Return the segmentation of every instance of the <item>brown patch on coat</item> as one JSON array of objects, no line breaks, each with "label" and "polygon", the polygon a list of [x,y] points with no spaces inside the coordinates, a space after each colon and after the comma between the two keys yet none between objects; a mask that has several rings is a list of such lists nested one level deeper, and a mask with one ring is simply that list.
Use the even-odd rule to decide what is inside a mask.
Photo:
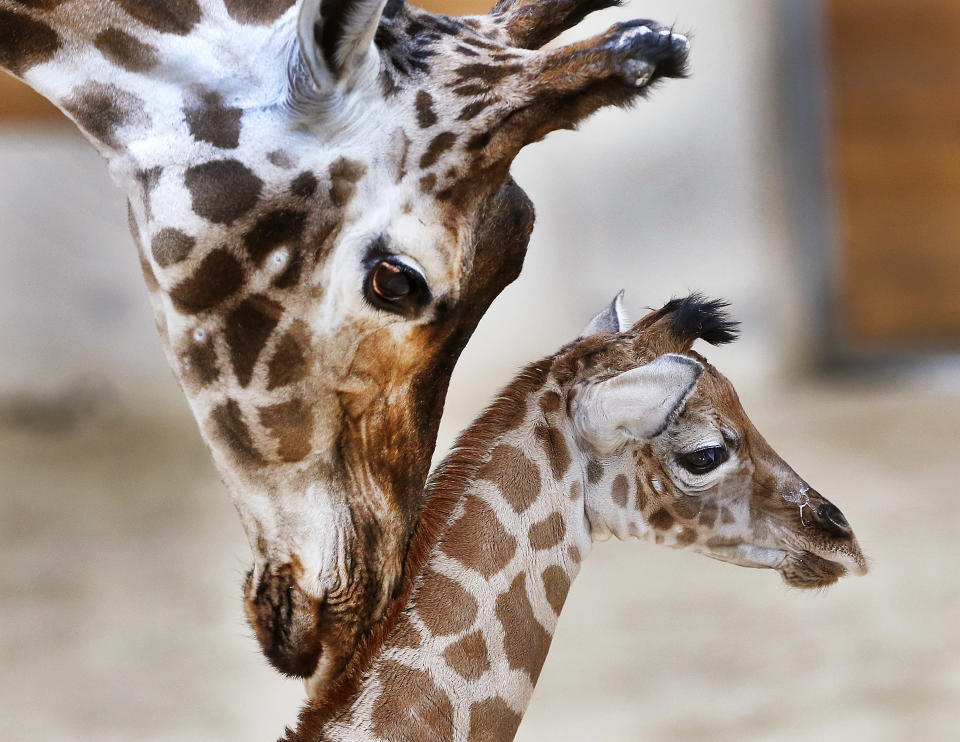
[{"label": "brown patch on coat", "polygon": [[422,128],[428,128],[437,123],[438,118],[433,108],[433,99],[429,92],[421,89],[417,94],[415,102],[418,125]]},{"label": "brown patch on coat", "polygon": [[374,701],[371,716],[373,733],[384,740],[448,740],[453,738],[453,707],[449,696],[437,687],[429,672],[408,667],[392,660],[385,660],[379,664],[377,674],[381,688],[380,696]]},{"label": "brown patch on coat", "polygon": [[571,562],[575,564],[579,564],[581,562],[582,558],[579,548],[574,545],[568,547],[567,553]]},{"label": "brown patch on coat", "polygon": [[306,214],[300,211],[290,210],[276,210],[268,213],[258,219],[256,223],[244,236],[244,245],[253,262],[259,267],[265,259],[273,250],[285,245],[294,246],[302,239],[306,222]]},{"label": "brown patch on coat", "polygon": [[109,60],[115,64],[129,71],[139,73],[147,72],[157,65],[158,61],[156,49],[118,28],[112,27],[104,30],[97,35],[94,42],[96,48]]},{"label": "brown patch on coat", "polygon": [[259,409],[260,421],[277,442],[277,454],[283,461],[290,462],[300,461],[312,452],[312,437],[314,426],[313,412],[300,399],[291,400]]},{"label": "brown patch on coat", "polygon": [[182,36],[188,34],[201,18],[201,12],[197,0],[115,0],[123,9],[137,20],[152,28],[164,33],[178,34]]},{"label": "brown patch on coat", "polygon": [[532,683],[536,684],[551,642],[551,636],[536,619],[525,589],[526,574],[521,572],[513,581],[508,591],[500,594],[497,598],[495,612],[505,632],[504,641],[504,649],[510,668],[528,673]]},{"label": "brown patch on coat", "polygon": [[486,578],[501,571],[511,560],[516,550],[517,544],[516,539],[506,531],[490,506],[481,498],[472,495],[465,498],[463,515],[454,522],[443,536],[441,547],[443,552],[463,565],[480,573]]},{"label": "brown patch on coat", "polygon": [[459,633],[469,628],[476,618],[478,607],[475,598],[455,581],[430,568],[424,572],[422,581],[414,597],[417,614],[431,633],[436,636],[445,636]]},{"label": "brown patch on coat", "polygon": [[698,536],[697,532],[691,528],[685,527],[676,535],[676,540],[677,544],[686,546],[692,544],[697,540]]},{"label": "brown patch on coat", "polygon": [[591,458],[588,462],[586,471],[588,482],[594,484],[598,482],[602,479],[604,472],[603,466],[597,461]]},{"label": "brown patch on coat", "polygon": [[263,295],[255,295],[246,299],[230,312],[226,318],[225,335],[236,377],[241,386],[245,387],[250,383],[257,360],[271,334],[276,327],[283,312],[283,308]]},{"label": "brown patch on coat", "polygon": [[554,427],[540,424],[534,428],[534,435],[541,442],[548,459],[554,479],[560,479],[567,471],[571,462],[571,457],[562,433]]},{"label": "brown patch on coat", "polygon": [[295,0],[224,0],[228,12],[230,16],[241,23],[256,25],[270,25],[279,18],[294,4]]},{"label": "brown patch on coat", "polygon": [[304,343],[308,342],[308,331],[305,324],[297,320],[278,342],[273,355],[268,365],[268,381],[267,390],[271,391],[280,387],[294,384],[306,376],[309,370],[309,365],[304,352]]},{"label": "brown patch on coat", "polygon": [[232,159],[226,159],[204,163],[190,168],[185,172],[185,183],[191,194],[193,209],[198,215],[215,223],[229,225],[250,211],[258,202],[264,183],[248,168],[239,161]]},{"label": "brown patch on coat", "polygon": [[503,496],[517,513],[525,512],[535,501],[541,490],[540,469],[518,448],[503,443],[495,447],[488,462],[479,468],[476,474],[477,478],[493,482],[498,486]]},{"label": "brown patch on coat", "polygon": [[305,171],[301,173],[292,181],[290,189],[293,194],[300,198],[308,198],[314,195],[318,186],[318,182],[316,177],[311,171]]},{"label": "brown patch on coat", "polygon": [[470,709],[470,726],[468,742],[500,742],[514,739],[522,717],[512,710],[502,698],[494,697],[473,703]]},{"label": "brown patch on coat", "polygon": [[200,342],[192,338],[181,358],[181,371],[187,384],[199,387],[204,387],[216,381],[220,375],[220,370],[217,364],[217,358],[212,337],[208,334]]},{"label": "brown patch on coat", "polygon": [[156,263],[161,267],[166,267],[182,261],[188,257],[196,242],[194,238],[177,229],[166,228],[157,233],[151,242],[151,252]]},{"label": "brown patch on coat", "polygon": [[478,680],[490,667],[488,653],[482,632],[477,631],[468,635],[447,647],[443,654],[445,662],[449,666],[462,677],[468,680]]},{"label": "brown patch on coat", "polygon": [[485,109],[494,103],[494,100],[490,99],[485,99],[483,100],[475,101],[465,106],[457,118],[458,121],[466,121],[474,118]]},{"label": "brown patch on coat", "polygon": [[457,137],[453,132],[446,131],[438,134],[432,139],[419,162],[420,169],[426,169],[434,165],[441,155],[452,147],[456,141]]},{"label": "brown patch on coat", "polygon": [[699,515],[702,505],[699,497],[682,495],[673,500],[672,507],[678,518],[689,520],[695,519]]},{"label": "brown patch on coat", "polygon": [[699,517],[699,524],[707,528],[713,528],[716,522],[719,512],[719,506],[715,500],[709,499],[703,502]]},{"label": "brown patch on coat", "polygon": [[178,310],[185,313],[198,313],[211,309],[238,291],[243,283],[243,272],[239,262],[224,249],[215,249],[205,256],[192,276],[175,286],[170,292],[171,299]]},{"label": "brown patch on coat", "polygon": [[725,506],[721,508],[721,523],[727,525],[735,523],[735,518],[731,510]]},{"label": "brown patch on coat", "polygon": [[673,526],[675,519],[667,510],[660,508],[649,516],[648,521],[651,526],[658,530],[668,530]]},{"label": "brown patch on coat", "polygon": [[194,104],[184,109],[184,115],[190,132],[194,139],[209,143],[221,149],[234,149],[238,147],[241,130],[242,109],[224,106],[222,96],[214,91],[205,94]]},{"label": "brown patch on coat", "polygon": [[552,548],[561,542],[565,535],[566,531],[565,523],[560,513],[555,512],[543,520],[531,525],[528,532],[528,536],[531,547],[535,550],[544,550]]},{"label": "brown patch on coat", "polygon": [[266,156],[266,158],[270,163],[279,168],[286,169],[290,169],[295,166],[295,162],[290,154],[282,150],[270,151]]},{"label": "brown patch on coat", "polygon": [[19,13],[15,13],[0,8],[0,66],[9,70],[15,75],[22,76],[29,68],[50,60],[61,47],[61,39],[54,29],[46,24]]},{"label": "brown patch on coat", "polygon": [[555,614],[559,616],[560,612],[568,594],[571,583],[570,579],[565,570],[558,565],[551,565],[544,570],[541,577],[547,599],[553,609]]},{"label": "brown patch on coat", "polygon": [[329,172],[331,180],[330,197],[335,206],[342,208],[347,205],[354,195],[356,190],[356,184],[362,179],[368,168],[361,162],[344,157],[339,157],[330,167]]},{"label": "brown patch on coat", "polygon": [[616,505],[622,508],[626,508],[629,500],[629,484],[626,476],[621,473],[616,476],[613,482],[611,490],[612,499]]},{"label": "brown patch on coat", "polygon": [[544,415],[549,415],[561,409],[562,405],[562,397],[557,391],[549,390],[542,395],[539,402],[540,408]]},{"label": "brown patch on coat", "polygon": [[391,647],[398,648],[407,648],[416,649],[420,647],[422,640],[419,632],[413,624],[408,613],[405,612],[400,615],[394,628],[389,637],[389,643]]},{"label": "brown patch on coat", "polygon": [[230,399],[212,410],[210,417],[213,429],[213,438],[227,446],[240,461],[245,462],[262,463],[262,457],[255,447],[248,427],[244,420],[238,403],[234,399]]},{"label": "brown patch on coat", "polygon": [[642,510],[647,506],[648,497],[640,474],[638,473],[635,478],[636,495],[635,510]]},{"label": "brown patch on coat", "polygon": [[569,495],[569,499],[572,501],[576,501],[581,497],[582,493],[582,486],[580,480],[575,480],[571,485]]},{"label": "brown patch on coat", "polygon": [[74,90],[71,96],[63,102],[63,107],[76,121],[79,126],[93,137],[107,146],[116,148],[118,144],[116,137],[118,129],[133,123],[146,125],[150,122],[143,109],[144,103],[140,98],[114,85],[95,82],[88,82]]},{"label": "brown patch on coat", "polygon": [[419,187],[421,192],[427,194],[431,193],[436,186],[437,182],[437,176],[433,173],[429,173],[422,177],[419,182]]}]

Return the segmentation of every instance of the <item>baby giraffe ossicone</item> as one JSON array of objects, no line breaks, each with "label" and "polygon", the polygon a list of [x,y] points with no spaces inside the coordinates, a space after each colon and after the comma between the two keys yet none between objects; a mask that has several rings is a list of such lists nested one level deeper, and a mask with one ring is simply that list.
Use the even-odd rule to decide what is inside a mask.
[{"label": "baby giraffe ossicone", "polygon": [[590,323],[583,337],[522,371],[464,433],[430,479],[423,514],[406,562],[404,588],[377,634],[354,659],[339,683],[309,704],[287,741],[460,740],[502,742],[513,739],[538,679],[568,590],[594,540],[632,536],[744,566],[775,569],[791,587],[827,586],[846,573],[865,574],[866,562],[852,531],[840,510],[814,490],[777,455],[749,421],[730,382],[691,347],[698,338],[716,345],[734,340],[736,329],[722,303],[694,296],[672,301],[630,327],[624,319],[620,296]]}]

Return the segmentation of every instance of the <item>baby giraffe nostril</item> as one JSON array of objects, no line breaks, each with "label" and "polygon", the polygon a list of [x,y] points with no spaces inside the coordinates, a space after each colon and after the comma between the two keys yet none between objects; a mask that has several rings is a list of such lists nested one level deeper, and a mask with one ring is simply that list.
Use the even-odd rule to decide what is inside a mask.
[{"label": "baby giraffe nostril", "polygon": [[836,536],[848,536],[852,533],[848,522],[839,509],[831,503],[827,502],[818,506],[816,510],[817,519],[821,526],[831,533]]}]

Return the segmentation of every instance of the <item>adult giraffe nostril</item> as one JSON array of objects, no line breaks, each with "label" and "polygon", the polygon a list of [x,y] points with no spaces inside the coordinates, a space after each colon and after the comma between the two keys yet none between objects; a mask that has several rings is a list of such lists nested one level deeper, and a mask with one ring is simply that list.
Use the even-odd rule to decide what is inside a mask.
[{"label": "adult giraffe nostril", "polygon": [[819,505],[815,511],[817,523],[834,536],[848,538],[852,535],[852,531],[848,522],[840,510],[830,502],[826,502]]}]

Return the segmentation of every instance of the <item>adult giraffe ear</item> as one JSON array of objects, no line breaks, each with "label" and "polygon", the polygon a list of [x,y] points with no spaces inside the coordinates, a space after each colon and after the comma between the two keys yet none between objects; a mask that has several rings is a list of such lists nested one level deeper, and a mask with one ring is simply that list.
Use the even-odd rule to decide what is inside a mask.
[{"label": "adult giraffe ear", "polygon": [[328,88],[335,81],[343,79],[362,68],[372,49],[374,36],[387,0],[303,0],[298,18],[298,38],[301,57],[308,68],[316,86],[321,89]]},{"label": "adult giraffe ear", "polygon": [[648,363],[601,382],[585,385],[579,389],[571,408],[574,426],[578,434],[602,455],[612,453],[630,440],[646,440],[661,434],[679,413],[694,389],[704,367],[691,357],[677,354],[665,354]]},{"label": "adult giraffe ear", "polygon": [[625,331],[631,327],[622,304],[625,291],[621,290],[614,298],[611,303],[593,318],[581,334],[579,338],[585,338],[601,333],[615,333]]}]

